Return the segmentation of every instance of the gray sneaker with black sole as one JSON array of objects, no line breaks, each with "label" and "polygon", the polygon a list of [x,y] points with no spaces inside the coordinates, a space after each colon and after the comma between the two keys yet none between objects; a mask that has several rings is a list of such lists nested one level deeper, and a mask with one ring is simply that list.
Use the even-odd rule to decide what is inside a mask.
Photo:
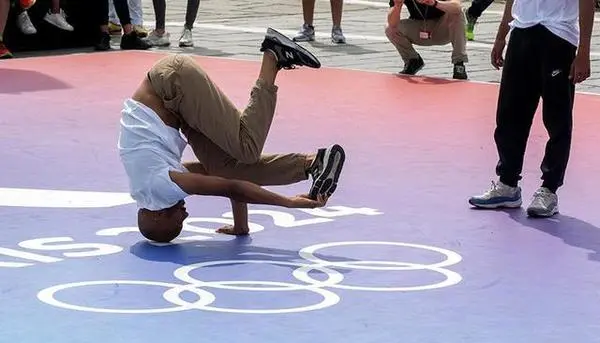
[{"label": "gray sneaker with black sole", "polygon": [[335,144],[326,149],[319,149],[314,162],[309,171],[309,173],[313,179],[313,183],[308,196],[312,199],[316,199],[319,194],[322,194],[329,197],[335,192],[345,160],[345,151],[340,145]]}]

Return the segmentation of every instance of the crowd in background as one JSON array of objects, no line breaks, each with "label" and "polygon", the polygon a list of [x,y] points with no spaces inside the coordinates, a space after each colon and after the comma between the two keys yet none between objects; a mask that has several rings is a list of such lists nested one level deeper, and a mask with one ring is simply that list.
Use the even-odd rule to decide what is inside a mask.
[{"label": "crowd in background", "polygon": [[[405,63],[404,74],[414,74],[423,67],[424,63],[411,45],[439,45],[452,44],[454,49],[451,60],[454,65],[454,78],[466,79],[467,75],[463,64],[467,61],[465,40],[474,40],[476,23],[486,9],[492,4],[495,0],[473,0],[468,7],[455,6],[462,11],[453,14],[451,9],[448,13],[437,9],[423,13],[418,9],[434,0],[389,0],[391,8],[398,2],[403,2],[409,13],[409,18],[416,21],[413,29],[405,25],[403,32],[396,32],[388,28],[385,33],[392,44],[396,47]],[[111,49],[111,36],[121,35],[120,49],[147,49],[153,47],[168,47],[171,43],[171,37],[165,26],[167,0],[152,0],[155,17],[155,27],[148,31],[144,26],[142,0],[86,0],[90,5],[90,13],[94,13],[94,21],[99,26],[94,46],[96,50],[102,51]],[[32,22],[27,11],[33,6],[43,6],[50,3],[43,20],[61,30],[68,31],[74,30],[61,6],[60,0],[54,0],[36,3],[36,0],[0,0],[0,59],[13,57],[9,47],[3,43],[2,34],[6,28],[9,11],[14,13],[16,27],[23,35],[35,35],[38,30]],[[179,47],[192,47],[194,43],[192,31],[199,10],[200,0],[187,0],[184,26],[178,41]],[[315,29],[313,23],[315,0],[302,0],[303,22],[299,31],[294,37],[295,41],[313,41],[315,37]],[[347,42],[342,30],[343,0],[330,0],[332,25],[331,30],[332,43],[341,44]],[[441,16],[447,17],[443,24],[437,25],[434,37],[426,43],[421,36],[427,32],[421,32],[417,26],[422,25],[423,21],[434,23],[442,23]],[[600,6],[600,0],[597,0],[597,7]]]},{"label": "crowd in background", "polygon": [[[16,25],[21,32],[26,35],[36,35],[37,29],[30,19],[28,11],[36,2],[35,0],[0,0],[0,58],[9,58],[13,56],[3,42],[3,33],[7,24],[8,16],[11,11],[14,11],[16,15]],[[62,9],[60,4],[60,0],[52,0],[50,5],[43,19],[48,23],[62,30],[69,31],[75,30],[67,21],[65,13]]]},{"label": "crowd in background", "polygon": [[[94,14],[93,20],[97,22],[99,30],[94,46],[96,50],[102,51],[111,49],[111,36],[122,34],[120,49],[147,49],[151,47],[165,47],[171,44],[170,34],[165,27],[165,20],[167,8],[167,0],[152,0],[156,23],[154,28],[150,31],[144,27],[142,5],[142,0],[87,0],[89,4],[90,12]],[[0,0],[0,59],[13,58],[10,47],[5,45],[2,38],[11,10],[16,14],[16,26],[23,35],[35,35],[37,31],[28,14],[28,10],[34,6],[43,6],[36,4],[36,0]],[[186,10],[184,27],[179,37],[178,43],[180,47],[190,47],[194,45],[192,33],[194,23],[196,19],[200,4],[200,0],[188,0]],[[298,42],[314,40],[314,32],[313,19],[315,0],[302,0],[304,25],[295,38]],[[52,0],[52,4],[43,19],[60,30],[73,31],[73,27],[69,22],[68,17],[60,6],[60,0]],[[331,33],[332,40],[337,44],[346,43],[341,27],[343,0],[331,0],[332,19],[333,23]]]}]

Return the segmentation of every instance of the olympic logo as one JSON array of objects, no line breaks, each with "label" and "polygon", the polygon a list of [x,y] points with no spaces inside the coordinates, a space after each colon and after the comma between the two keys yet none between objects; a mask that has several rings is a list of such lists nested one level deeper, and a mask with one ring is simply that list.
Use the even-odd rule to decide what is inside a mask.
[{"label": "olympic logo", "polygon": [[[185,284],[153,281],[129,280],[111,280],[76,282],[54,286],[38,292],[38,299],[46,304],[70,310],[103,313],[136,314],[151,314],[198,310],[231,313],[260,314],[279,314],[304,312],[324,309],[338,304],[341,298],[330,289],[341,289],[359,291],[386,292],[405,292],[437,289],[456,285],[462,281],[461,275],[446,268],[461,262],[462,258],[458,253],[437,247],[416,244],[397,242],[367,241],[349,241],[324,243],[302,248],[298,255],[308,263],[271,260],[247,259],[211,261],[182,266],[174,271],[174,276]],[[56,293],[70,289],[99,285],[137,285],[163,287],[168,289],[163,293],[163,298],[173,306],[161,308],[141,309],[114,309],[90,307],[71,304],[56,299]],[[241,291],[281,292],[288,291],[305,291],[315,293],[323,300],[317,303],[299,307],[270,309],[246,309],[217,307],[212,305],[216,300],[216,296],[207,290],[211,288]],[[368,261],[362,260],[328,261],[315,256],[317,252],[328,248],[359,245],[382,245],[421,249],[445,255],[445,260],[431,264],[425,264],[390,261]],[[302,283],[297,284],[284,282],[247,280],[241,281],[203,281],[191,276],[192,272],[207,267],[233,264],[267,264],[296,267],[292,273],[293,277]],[[431,284],[415,286],[388,286],[372,287],[343,284],[344,275],[335,269],[354,269],[386,271],[409,271],[426,270],[436,272],[444,276],[444,280]],[[326,275],[326,280],[319,281],[308,274],[312,271],[317,271]],[[181,295],[185,292],[192,292],[197,299],[192,302],[184,300]]]}]

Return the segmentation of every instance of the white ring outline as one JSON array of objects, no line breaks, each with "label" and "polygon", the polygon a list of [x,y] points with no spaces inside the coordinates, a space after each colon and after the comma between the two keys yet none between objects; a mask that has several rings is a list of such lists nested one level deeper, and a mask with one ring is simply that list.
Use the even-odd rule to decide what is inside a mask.
[{"label": "white ring outline", "polygon": [[[130,280],[101,280],[99,281],[87,281],[63,284],[44,289],[38,293],[38,299],[45,303],[61,308],[79,311],[101,313],[134,314],[148,314],[177,312],[192,309],[198,306],[208,305],[215,301],[216,297],[211,293],[202,289],[197,288],[192,285],[184,285],[165,282]],[[195,303],[185,303],[189,305],[169,308],[149,309],[107,309],[90,307],[70,304],[62,301],[57,300],[54,296],[57,292],[67,289],[86,286],[106,285],[120,284],[160,286],[168,288],[167,292],[174,289],[179,291],[179,293],[186,291],[194,292],[199,298]],[[163,298],[168,301],[165,297],[163,293]]]},{"label": "white ring outline", "polygon": [[[320,287],[328,287],[340,289],[372,291],[403,291],[424,290],[452,286],[462,281],[462,275],[444,268],[459,263],[463,259],[458,253],[444,249],[435,247],[408,243],[377,241],[344,241],[318,244],[300,249],[299,256],[315,264],[309,264],[272,260],[227,260],[203,262],[178,268],[174,273],[175,277],[190,284],[184,285],[164,282],[129,280],[114,280],[81,282],[58,285],[43,290],[38,293],[38,299],[50,305],[73,310],[106,313],[125,313],[134,314],[175,312],[196,309],[218,312],[266,314],[303,312],[325,308],[337,304],[340,300],[339,295]],[[162,286],[170,288],[162,294],[164,299],[180,307],[152,309],[110,309],[94,308],[70,304],[56,300],[53,295],[60,290],[76,287],[114,283]],[[301,307],[282,309],[265,309],[255,310],[224,308],[209,306],[217,299],[213,294],[198,287],[208,287],[224,289],[254,291],[282,291],[305,290],[315,292],[323,297],[323,301],[317,304]],[[429,265],[390,261],[348,261],[340,262],[328,261],[315,257],[314,253],[321,249],[350,245],[385,245],[410,247],[437,252],[446,255],[447,260]],[[207,282],[193,278],[188,274],[193,270],[211,265],[234,264],[246,264],[255,263],[296,266],[292,274],[297,280],[307,283],[307,285],[299,285],[290,283],[266,281],[221,281]],[[386,288],[343,285],[339,284],[344,278],[342,273],[326,267],[371,270],[426,270],[435,271],[446,276],[446,280],[435,284],[407,287],[390,287]],[[200,298],[195,302],[187,302],[179,296],[185,291],[190,291]],[[317,270],[326,274],[329,278],[324,281],[316,280],[307,273],[312,270]],[[244,284],[280,286],[262,288],[231,286]],[[393,267],[360,266],[366,264],[392,265]]]},{"label": "white ring outline", "polygon": [[[310,289],[320,287],[328,287],[343,281],[344,277],[340,272],[318,265],[308,265],[303,263],[295,262],[272,260],[261,260],[242,259],[238,260],[224,260],[203,262],[181,267],[175,270],[173,274],[179,280],[198,287],[204,287],[220,289],[251,291],[293,291]],[[285,283],[280,284],[286,284],[286,288],[278,287],[267,288],[245,287],[238,287],[226,286],[226,284],[232,285],[239,284],[261,284],[268,285],[271,281],[242,281],[233,283],[228,281],[227,282],[219,281],[205,281],[194,278],[189,274],[193,271],[208,266],[223,265],[226,264],[267,264],[298,267],[292,274],[295,278],[295,273],[299,271],[312,281],[305,285]],[[317,270],[327,275],[328,279],[324,281],[312,279],[307,273],[311,270]]]},{"label": "white ring outline", "polygon": [[[445,276],[446,279],[434,284],[410,286],[402,286],[396,287],[382,286],[378,287],[370,286],[359,286],[342,284],[340,283],[325,286],[328,287],[339,289],[362,291],[383,292],[404,292],[430,290],[435,289],[453,286],[461,282],[463,277],[460,274],[445,268],[433,267],[426,267],[428,268],[416,269],[417,270],[427,270],[437,272]],[[297,273],[294,271],[294,277],[303,282],[311,284],[319,281],[314,279],[308,273]],[[376,261],[356,261],[354,262],[344,262],[348,265],[354,264],[364,264],[383,263]],[[407,266],[412,266],[416,268],[424,265],[401,262],[400,265]],[[395,262],[390,262],[384,264],[394,264]]]},{"label": "white ring outline", "polygon": [[[435,247],[417,244],[398,242],[372,241],[345,241],[340,242],[331,242],[318,244],[303,248],[298,251],[301,258],[319,265],[347,269],[380,270],[392,270],[396,271],[411,270],[416,270],[444,268],[454,265],[462,261],[462,256],[453,251]],[[347,246],[349,245],[382,245],[408,247],[432,251],[440,253],[446,256],[446,260],[436,263],[427,265],[423,264],[410,263],[386,261],[368,261],[373,264],[391,264],[396,265],[400,264],[410,267],[390,267],[362,266],[353,266],[352,268],[344,267],[359,261],[350,261],[340,262],[324,260],[313,255],[319,250],[334,247]]]},{"label": "white ring outline", "polygon": [[[323,300],[319,303],[311,305],[298,307],[278,309],[241,309],[218,307],[210,306],[210,304],[197,306],[189,303],[180,298],[180,293],[186,289],[180,288],[169,289],[165,293],[165,299],[170,302],[176,305],[183,306],[187,309],[193,309],[210,311],[215,312],[245,314],[280,314],[295,313],[319,310],[336,305],[340,300],[340,296],[329,290],[316,287],[297,288],[298,285],[289,283],[268,281],[221,281],[222,285],[231,284],[252,284],[279,285],[278,290],[307,290],[318,294],[322,296]],[[254,291],[263,291],[268,288],[255,288],[249,287]],[[235,288],[219,287],[223,289],[237,289]]]}]

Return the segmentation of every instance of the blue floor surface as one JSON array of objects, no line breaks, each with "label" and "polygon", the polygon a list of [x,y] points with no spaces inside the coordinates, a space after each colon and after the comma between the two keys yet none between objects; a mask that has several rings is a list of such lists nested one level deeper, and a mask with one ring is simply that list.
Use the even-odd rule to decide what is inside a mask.
[{"label": "blue floor surface", "polygon": [[[190,197],[186,205],[191,215],[181,236],[171,244],[148,243],[136,230],[136,207],[127,194],[127,183],[115,149],[118,114],[123,95],[129,93],[156,55],[135,54],[136,61],[95,56],[49,58],[39,62],[16,61],[6,66],[16,70],[42,68],[49,79],[60,80],[60,87],[40,89],[22,84],[23,94],[0,94],[3,105],[0,168],[0,343],[208,342],[359,343],[384,342],[415,343],[600,343],[600,213],[597,209],[597,185],[591,181],[600,170],[600,159],[591,152],[593,138],[579,138],[573,160],[567,186],[561,194],[562,214],[552,219],[530,220],[521,209],[509,211],[474,211],[467,206],[468,195],[484,190],[492,176],[496,153],[489,137],[493,116],[482,118],[457,109],[463,115],[435,117],[444,122],[435,128],[425,114],[431,107],[384,114],[376,120],[366,115],[373,106],[356,88],[331,87],[341,93],[319,100],[354,99],[354,105],[330,113],[305,110],[292,95],[307,93],[315,86],[306,77],[282,76],[280,111],[267,148],[278,151],[307,150],[336,141],[345,146],[349,157],[338,193],[324,209],[300,210],[251,205],[251,236],[238,238],[213,233],[217,227],[232,222],[228,199]],[[239,76],[220,75],[224,88],[242,103],[258,67],[255,63],[203,60],[208,69],[219,72],[224,64]],[[381,108],[393,109],[397,101],[381,94],[387,88],[420,95],[413,86],[383,75],[359,74],[365,77],[362,87],[381,90],[373,95]],[[544,140],[537,126],[527,160],[526,197],[537,187],[539,158]],[[93,77],[100,67],[134,75],[109,85]],[[481,85],[464,85],[472,88],[491,105],[495,90]],[[308,182],[274,189],[287,195],[308,190]],[[324,82],[345,82],[329,74],[335,71],[322,70]],[[466,88],[449,97],[473,95],[475,91]],[[83,58],[77,75],[66,70]],[[592,129],[600,125],[589,116],[582,115]],[[444,87],[448,93],[457,88],[441,84],[427,87]],[[300,124],[320,120],[321,126]],[[472,142],[479,137],[483,141],[474,148]]]}]

